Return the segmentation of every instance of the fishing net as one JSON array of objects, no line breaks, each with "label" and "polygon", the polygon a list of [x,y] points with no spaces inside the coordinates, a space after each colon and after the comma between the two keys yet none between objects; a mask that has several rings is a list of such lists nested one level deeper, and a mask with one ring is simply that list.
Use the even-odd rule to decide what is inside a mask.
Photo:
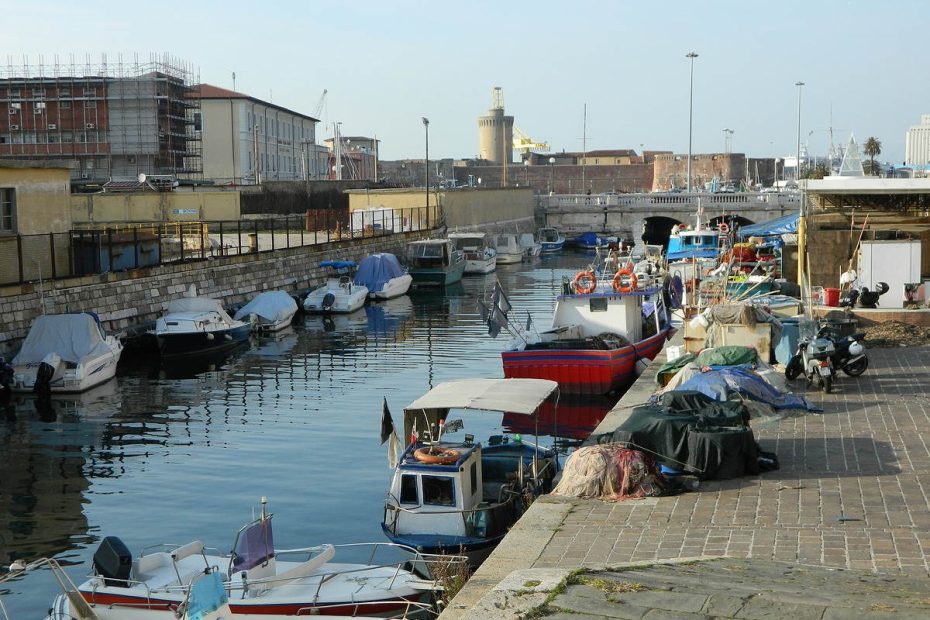
[{"label": "fishing net", "polygon": [[591,498],[609,501],[617,501],[662,495],[664,490],[663,479],[654,462],[649,456],[639,451],[627,448],[622,444],[614,443],[583,447],[573,453],[565,465],[560,482],[552,493],[557,495],[580,498]]}]

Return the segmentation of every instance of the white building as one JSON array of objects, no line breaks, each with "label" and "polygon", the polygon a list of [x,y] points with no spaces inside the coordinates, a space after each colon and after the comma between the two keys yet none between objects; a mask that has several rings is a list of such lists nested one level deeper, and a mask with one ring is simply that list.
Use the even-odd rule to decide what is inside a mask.
[{"label": "white building", "polygon": [[317,119],[247,95],[207,84],[201,84],[195,88],[194,96],[200,99],[200,118],[195,120],[195,129],[200,133],[202,145],[203,177],[220,183],[253,184],[270,181],[321,180],[327,178],[329,153],[324,146],[316,144],[316,129]]},{"label": "white building", "polygon": [[930,164],[930,114],[923,114],[919,125],[911,126],[906,133],[905,158],[905,164],[924,166]]}]

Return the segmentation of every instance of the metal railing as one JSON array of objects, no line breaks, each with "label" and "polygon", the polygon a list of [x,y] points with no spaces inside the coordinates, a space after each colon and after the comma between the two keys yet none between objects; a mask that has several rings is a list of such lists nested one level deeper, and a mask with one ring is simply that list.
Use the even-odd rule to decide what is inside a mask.
[{"label": "metal railing", "polygon": [[324,244],[339,241],[427,230],[426,207],[404,209],[376,209],[351,212],[333,209],[308,211],[304,214],[260,217],[232,221],[146,222],[123,222],[82,224],[65,233],[0,236],[0,286],[116,272],[219,257],[264,253],[284,249]]}]

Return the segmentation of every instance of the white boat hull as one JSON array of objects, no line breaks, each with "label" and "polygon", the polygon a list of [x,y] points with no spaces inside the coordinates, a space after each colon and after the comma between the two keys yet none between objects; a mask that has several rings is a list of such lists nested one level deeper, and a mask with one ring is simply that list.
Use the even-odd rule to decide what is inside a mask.
[{"label": "white boat hull", "polygon": [[[115,376],[119,359],[122,351],[122,346],[117,339],[109,336],[108,341],[110,348],[108,352],[96,357],[82,360],[75,368],[64,368],[64,363],[55,373],[49,385],[50,393],[74,393],[86,391],[111,379]],[[14,366],[14,375],[11,389],[16,392],[33,392],[39,364],[32,364],[24,366]]]},{"label": "white boat hull", "polygon": [[465,273],[468,274],[485,274],[493,272],[496,268],[497,259],[496,255],[491,257],[471,260],[466,260]]},{"label": "white boat hull", "polygon": [[[308,294],[303,303],[304,311],[311,313],[351,313],[363,307],[369,294],[368,288],[360,285],[335,283],[331,281],[325,285],[318,288]],[[327,305],[326,297],[331,294],[333,296],[331,305]]]},{"label": "white boat hull", "polygon": [[518,253],[504,253],[499,251],[497,255],[497,264],[517,264],[522,262],[524,258],[524,254],[522,251]]},{"label": "white boat hull", "polygon": [[369,296],[371,299],[382,300],[390,299],[401,296],[407,293],[413,280],[412,276],[406,273],[401,276],[393,278],[384,284],[384,285],[379,291],[369,291]]}]

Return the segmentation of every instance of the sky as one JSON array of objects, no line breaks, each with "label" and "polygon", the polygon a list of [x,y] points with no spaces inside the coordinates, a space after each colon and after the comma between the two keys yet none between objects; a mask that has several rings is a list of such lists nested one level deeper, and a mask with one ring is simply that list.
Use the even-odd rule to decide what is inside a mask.
[{"label": "sky", "polygon": [[799,138],[815,156],[828,153],[832,125],[834,142],[845,144],[852,132],[861,145],[871,135],[882,142],[881,161],[903,162],[905,132],[930,110],[930,82],[922,72],[927,4],[920,0],[828,0],[779,2],[671,0],[467,0],[452,3],[439,0],[316,0],[115,2],[90,0],[84,2],[0,0],[7,27],[0,42],[0,63],[34,64],[106,55],[109,62],[166,53],[195,67],[201,81],[232,89],[232,72],[236,73],[236,90],[308,115],[313,113],[325,88],[327,93],[317,132],[318,143],[332,134],[332,123],[341,122],[342,135],[376,136],[381,142],[381,159],[423,158],[425,138],[421,117],[429,117],[429,157],[474,158],[478,152],[477,119],[490,108],[492,87],[503,87],[506,112],[524,133],[558,151],[616,149],[689,151],[689,52],[694,51],[692,152],[723,152],[726,128],[731,130],[731,150],[755,157],[786,156],[796,152],[798,136],[798,81],[802,81]]}]

